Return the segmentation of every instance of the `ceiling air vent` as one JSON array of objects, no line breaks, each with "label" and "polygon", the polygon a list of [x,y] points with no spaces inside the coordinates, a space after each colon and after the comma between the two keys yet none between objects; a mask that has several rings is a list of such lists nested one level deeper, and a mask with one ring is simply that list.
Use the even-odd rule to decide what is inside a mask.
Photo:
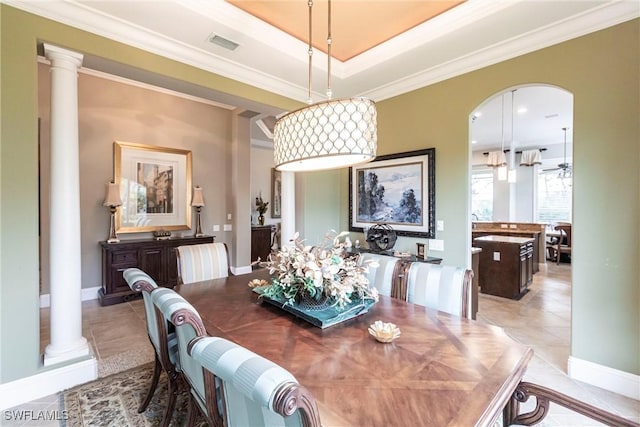
[{"label": "ceiling air vent", "polygon": [[209,42],[215,44],[224,48],[232,51],[236,49],[239,45],[239,44],[220,36],[213,34],[208,37]]}]

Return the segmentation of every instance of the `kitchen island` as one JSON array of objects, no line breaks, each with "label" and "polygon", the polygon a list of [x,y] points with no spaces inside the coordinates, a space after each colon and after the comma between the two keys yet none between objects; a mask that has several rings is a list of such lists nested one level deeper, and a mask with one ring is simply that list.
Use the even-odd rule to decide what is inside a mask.
[{"label": "kitchen island", "polygon": [[482,293],[513,299],[520,299],[527,291],[532,281],[533,267],[534,237],[518,237],[499,235],[489,235],[473,239],[473,246],[481,248],[479,263],[479,286]]}]

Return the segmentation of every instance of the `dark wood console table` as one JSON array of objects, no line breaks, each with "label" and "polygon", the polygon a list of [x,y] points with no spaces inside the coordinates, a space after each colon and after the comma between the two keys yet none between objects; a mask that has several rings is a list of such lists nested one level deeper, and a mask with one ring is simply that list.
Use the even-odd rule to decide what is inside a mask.
[{"label": "dark wood console table", "polygon": [[206,236],[197,238],[193,237],[175,238],[160,240],[151,239],[129,240],[124,240],[118,243],[108,243],[104,241],[100,242],[102,250],[102,287],[98,292],[101,305],[105,306],[119,303],[137,298],[141,295],[132,291],[127,284],[123,277],[123,270],[134,267],[139,268],[151,276],[159,286],[172,287],[177,284],[177,264],[175,248],[184,245],[190,245],[214,242],[214,236]]},{"label": "dark wood console table", "polygon": [[408,256],[400,256],[394,255],[394,251],[375,251],[370,249],[360,248],[353,248],[347,252],[351,254],[366,253],[372,253],[389,256],[393,256],[408,262],[422,262],[434,264],[442,264],[442,258],[427,256],[427,259],[418,258],[416,255],[412,254]]}]

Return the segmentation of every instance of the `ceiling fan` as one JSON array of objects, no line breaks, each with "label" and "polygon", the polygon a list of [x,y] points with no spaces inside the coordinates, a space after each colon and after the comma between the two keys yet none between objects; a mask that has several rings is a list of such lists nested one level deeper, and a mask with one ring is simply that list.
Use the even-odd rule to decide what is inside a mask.
[{"label": "ceiling fan", "polygon": [[563,162],[558,164],[556,168],[543,169],[543,173],[547,173],[556,171],[560,171],[558,176],[565,177],[570,177],[572,173],[572,165],[567,162],[567,144],[566,133],[568,129],[566,126],[561,129],[564,131],[564,151]]}]

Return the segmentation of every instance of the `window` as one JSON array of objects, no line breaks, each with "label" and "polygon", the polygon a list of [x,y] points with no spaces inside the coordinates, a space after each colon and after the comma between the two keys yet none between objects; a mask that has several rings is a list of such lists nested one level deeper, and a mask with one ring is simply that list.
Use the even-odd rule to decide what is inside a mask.
[{"label": "window", "polygon": [[483,170],[481,171],[475,171],[472,173],[471,194],[471,204],[472,220],[483,221],[493,221],[493,170]]},{"label": "window", "polygon": [[548,172],[541,171],[538,175],[536,221],[541,222],[552,223],[560,221],[571,222],[572,214],[572,176],[562,176],[562,174],[557,172]]}]

